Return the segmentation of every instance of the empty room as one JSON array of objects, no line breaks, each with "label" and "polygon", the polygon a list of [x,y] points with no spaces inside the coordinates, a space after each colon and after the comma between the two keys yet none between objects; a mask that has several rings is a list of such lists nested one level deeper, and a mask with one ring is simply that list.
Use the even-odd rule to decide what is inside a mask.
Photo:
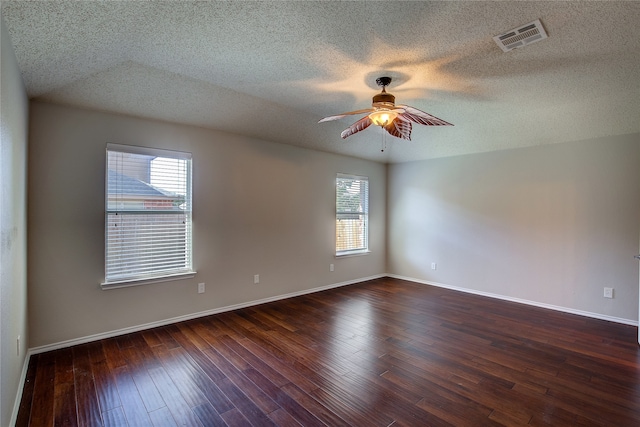
[{"label": "empty room", "polygon": [[640,24],[640,1],[9,1],[1,0],[0,217],[0,426],[640,426]]}]

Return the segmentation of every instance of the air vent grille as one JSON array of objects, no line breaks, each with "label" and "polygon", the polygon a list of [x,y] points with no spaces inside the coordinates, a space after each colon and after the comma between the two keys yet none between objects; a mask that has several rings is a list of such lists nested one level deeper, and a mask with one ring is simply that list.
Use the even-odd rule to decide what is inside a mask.
[{"label": "air vent grille", "polygon": [[548,37],[539,19],[515,29],[507,31],[502,34],[493,37],[494,40],[499,47],[505,52],[528,45],[547,38]]}]

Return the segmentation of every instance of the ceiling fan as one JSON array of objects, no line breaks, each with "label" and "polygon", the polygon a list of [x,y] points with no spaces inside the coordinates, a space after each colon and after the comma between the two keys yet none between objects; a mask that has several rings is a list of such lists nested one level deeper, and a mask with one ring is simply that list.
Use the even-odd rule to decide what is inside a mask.
[{"label": "ceiling fan", "polygon": [[374,96],[372,102],[372,108],[365,109],[348,112],[323,118],[318,123],[336,120],[343,118],[349,115],[354,115],[368,113],[368,115],[362,118],[350,126],[341,133],[341,137],[344,139],[354,134],[367,128],[372,124],[380,126],[387,132],[393,136],[407,140],[411,140],[412,122],[429,126],[453,126],[452,124],[411,106],[403,105],[395,105],[395,96],[386,92],[386,88],[393,80],[389,77],[378,77],[375,82],[382,87],[382,92]]}]

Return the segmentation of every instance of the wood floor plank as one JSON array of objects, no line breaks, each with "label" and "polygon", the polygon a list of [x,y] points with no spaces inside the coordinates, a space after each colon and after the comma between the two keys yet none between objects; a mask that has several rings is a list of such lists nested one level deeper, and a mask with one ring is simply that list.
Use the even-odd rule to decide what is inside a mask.
[{"label": "wood floor plank", "polygon": [[169,325],[31,356],[16,426],[83,425],[128,426],[259,426],[477,426],[560,426],[637,427],[640,423],[640,354],[635,327],[389,278],[383,278]]},{"label": "wood floor plank", "polygon": [[113,373],[108,364],[103,347],[103,342],[99,341],[90,344],[88,347],[89,358],[91,365],[91,371],[93,375],[97,398],[100,409],[102,413],[112,410],[121,406],[121,402],[117,387]]},{"label": "wood floor plank", "polygon": [[270,426],[275,425],[268,417],[253,401],[249,396],[249,391],[247,390],[248,395],[242,392],[228,377],[219,382],[221,389],[234,405],[243,415],[249,422],[255,425]]},{"label": "wood floor plank", "polygon": [[275,360],[271,360],[265,355],[259,354],[255,354],[245,346],[253,347],[254,351],[260,348],[252,345],[251,341],[244,339],[239,342],[229,337],[223,337],[222,340],[223,345],[217,348],[220,352],[224,352],[225,357],[230,358],[234,358],[234,353],[250,364],[251,368],[254,368],[267,378],[271,382],[276,386],[280,386],[289,383],[289,379],[287,379],[275,365],[279,364]]},{"label": "wood floor plank", "polygon": [[273,422],[277,425],[281,427],[299,427],[303,426],[292,417],[292,416],[282,409],[278,409],[278,410],[271,412],[269,416]]},{"label": "wood floor plank", "polygon": [[73,353],[70,348],[55,351],[55,371],[54,394],[54,426],[78,426],[78,419],[76,411],[76,393],[74,377],[74,362]]},{"label": "wood floor plank", "polygon": [[268,414],[273,411],[279,409],[279,406],[268,396],[240,370],[217,351],[213,348],[204,349],[204,354],[216,365],[233,384],[237,387],[258,407],[266,414]]},{"label": "wood floor plank", "polygon": [[316,415],[312,413],[300,403],[282,389],[277,389],[271,396],[280,406],[303,425],[311,427],[316,426],[323,426],[324,424]]},{"label": "wood floor plank", "polygon": [[229,410],[233,409],[233,405],[228,398],[190,355],[181,348],[177,348],[170,351],[174,354],[174,362],[171,366],[165,365],[165,368],[176,384],[183,383],[189,390],[189,394],[193,396],[201,396],[205,399],[197,403],[201,404],[207,401],[221,414]]},{"label": "wood floor plank", "polygon": [[39,355],[37,370],[35,378],[34,387],[33,399],[31,407],[31,413],[29,421],[29,426],[48,426],[53,425],[54,407],[55,362],[55,352],[47,352]]},{"label": "wood floor plank", "polygon": [[106,427],[126,427],[129,425],[126,418],[122,407],[118,407],[113,409],[112,409],[103,413],[104,425]]},{"label": "wood floor plank", "polygon": [[209,402],[206,402],[202,404],[193,408],[193,410],[203,426],[210,427],[227,426],[226,422]]},{"label": "wood floor plank", "polygon": [[[252,357],[247,355],[253,360],[252,365],[261,365],[258,361],[269,360],[269,369],[265,369],[263,364],[259,370],[270,373],[274,372],[278,375],[271,375],[270,378],[275,382],[285,384],[292,381],[307,392],[311,391],[318,388],[318,384],[313,381],[308,375],[315,377],[307,368],[304,373],[297,370],[293,365],[294,361],[292,360],[287,363],[277,356],[273,356],[270,351],[273,346],[269,345],[264,347],[260,344],[248,339],[244,339],[238,344],[248,351],[245,353],[238,349],[238,351],[244,354],[251,353]],[[228,345],[233,345],[234,341],[224,341]],[[260,342],[265,343],[265,339],[255,339]],[[234,345],[234,350],[238,348]]]},{"label": "wood floor plank", "polygon": [[170,349],[179,348],[180,346],[173,338],[166,327],[161,327],[163,328],[159,328],[153,329],[159,341],[165,348]]},{"label": "wood floor plank", "polygon": [[345,420],[336,412],[329,407],[324,405],[315,399],[313,396],[309,395],[297,387],[293,384],[287,384],[280,389],[307,410],[322,422],[329,426],[349,426],[349,423]]},{"label": "wood floor plank", "polygon": [[174,419],[169,409],[165,406],[149,413],[149,416],[154,427],[177,427],[178,425]]},{"label": "wood floor plank", "polygon": [[92,369],[89,353],[89,345],[81,345],[72,348],[75,388],[75,401],[77,409],[78,419],[79,425],[88,426],[100,426],[103,422]]},{"label": "wood floor plank", "polygon": [[229,426],[248,427],[252,427],[252,425],[242,413],[236,409],[228,411],[221,415],[227,425]]},{"label": "wood floor plank", "polygon": [[351,426],[386,426],[390,425],[394,422],[393,418],[379,411],[372,411],[357,402],[355,402],[348,398],[345,400],[343,395],[331,391],[322,387],[313,391],[313,397],[338,416]]},{"label": "wood floor plank", "polygon": [[146,355],[145,359],[142,352],[139,348],[129,347],[121,350],[128,364],[127,368],[133,380],[143,402],[148,412],[153,412],[166,406],[157,388],[149,375],[147,368],[157,367],[160,364],[156,362],[152,353]]},{"label": "wood floor plank", "polygon": [[176,348],[169,350],[154,348],[154,352],[162,364],[164,372],[166,372],[176,389],[187,403],[189,407],[195,407],[203,404],[208,401],[192,378],[193,372],[186,367],[182,365],[181,348]]},{"label": "wood floor plank", "polygon": [[103,347],[106,360],[108,365],[111,370],[114,370],[119,367],[126,366],[126,362],[120,351],[118,344],[115,338],[110,338],[101,341]]},{"label": "wood floor plank", "polygon": [[122,402],[122,409],[129,425],[132,426],[138,426],[151,425],[151,421],[141,396],[129,371],[128,367],[124,366],[115,369],[114,375]]},{"label": "wood floor plank", "polygon": [[146,330],[141,332],[141,334],[146,343],[149,347],[153,347],[155,346],[162,345],[162,342],[158,336],[156,332],[157,331],[152,329],[150,330]]},{"label": "wood floor plank", "polygon": [[203,351],[209,348],[209,345],[200,337],[187,327],[185,327],[171,334],[176,340],[188,353],[194,360],[197,364],[199,368],[203,370],[211,380],[215,382],[223,380],[226,376],[207,356]]},{"label": "wood floor plank", "polygon": [[178,388],[168,375],[163,367],[149,369],[149,374],[166,404],[175,421],[180,425],[193,426],[202,426],[198,418],[184,399],[182,394]]}]

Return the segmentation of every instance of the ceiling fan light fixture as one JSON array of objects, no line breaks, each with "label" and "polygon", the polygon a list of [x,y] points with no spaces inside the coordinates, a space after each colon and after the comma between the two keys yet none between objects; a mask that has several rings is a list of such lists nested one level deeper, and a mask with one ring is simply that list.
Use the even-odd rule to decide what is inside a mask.
[{"label": "ceiling fan light fixture", "polygon": [[374,125],[381,126],[385,126],[392,122],[396,118],[398,114],[392,110],[384,109],[380,109],[373,112],[369,115],[369,118]]},{"label": "ceiling fan light fixture", "polygon": [[342,119],[347,116],[362,114],[368,113],[343,131],[340,136],[344,139],[373,125],[380,126],[385,131],[391,135],[400,139],[411,140],[411,136],[412,122],[423,125],[430,126],[452,126],[452,124],[411,106],[405,105],[395,106],[395,96],[386,92],[386,88],[391,82],[391,77],[381,77],[375,80],[377,84],[382,87],[382,91],[373,97],[371,108],[363,109],[326,117],[320,120],[319,123]]}]

